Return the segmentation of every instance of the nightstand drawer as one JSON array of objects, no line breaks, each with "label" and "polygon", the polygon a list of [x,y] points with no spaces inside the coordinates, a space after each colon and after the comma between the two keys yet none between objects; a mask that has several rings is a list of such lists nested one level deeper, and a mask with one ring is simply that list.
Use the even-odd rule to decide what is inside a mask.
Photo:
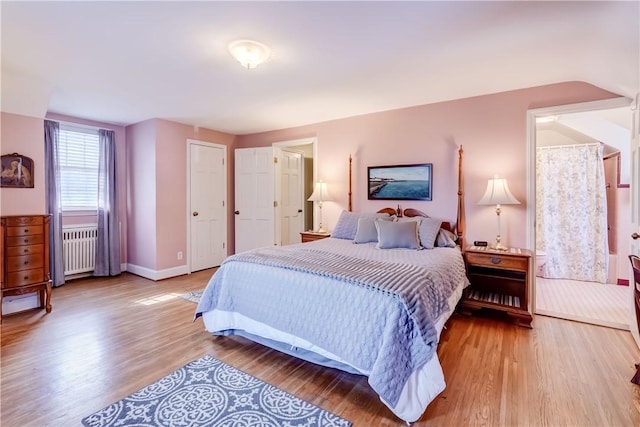
[{"label": "nightstand drawer", "polygon": [[496,254],[486,253],[486,254],[468,252],[464,254],[468,263],[480,266],[484,266],[494,268],[512,270],[528,271],[528,264],[529,262],[528,257],[513,257],[500,254]]}]

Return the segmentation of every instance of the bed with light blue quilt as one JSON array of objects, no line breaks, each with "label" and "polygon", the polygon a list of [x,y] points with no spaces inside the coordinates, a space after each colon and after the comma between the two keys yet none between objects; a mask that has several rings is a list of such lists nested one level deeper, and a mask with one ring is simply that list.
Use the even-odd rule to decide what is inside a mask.
[{"label": "bed with light blue quilt", "polygon": [[429,404],[445,387],[444,377],[436,352],[438,341],[444,324],[451,314],[467,282],[464,265],[459,247],[435,247],[419,250],[403,248],[381,249],[379,242],[354,243],[352,239],[329,238],[308,243],[253,250],[228,257],[210,280],[196,310],[196,317],[202,316],[207,330],[216,335],[241,335],[305,360],[367,376],[369,384],[387,406],[400,418],[408,422],[417,420]]}]

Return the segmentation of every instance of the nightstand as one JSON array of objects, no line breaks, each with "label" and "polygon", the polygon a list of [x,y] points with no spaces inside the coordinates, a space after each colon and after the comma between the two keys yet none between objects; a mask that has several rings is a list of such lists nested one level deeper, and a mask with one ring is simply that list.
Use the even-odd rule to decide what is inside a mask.
[{"label": "nightstand", "polygon": [[461,307],[469,311],[474,311],[480,309],[490,309],[502,311],[515,320],[517,324],[530,328],[532,320],[528,302],[529,292],[531,251],[523,249],[511,248],[505,251],[499,251],[488,248],[472,246],[464,249],[464,258],[470,285],[465,291]]},{"label": "nightstand", "polygon": [[302,244],[303,243],[304,243],[322,239],[329,237],[330,237],[330,233],[324,232],[324,233],[309,231],[305,231],[307,232],[300,232]]}]

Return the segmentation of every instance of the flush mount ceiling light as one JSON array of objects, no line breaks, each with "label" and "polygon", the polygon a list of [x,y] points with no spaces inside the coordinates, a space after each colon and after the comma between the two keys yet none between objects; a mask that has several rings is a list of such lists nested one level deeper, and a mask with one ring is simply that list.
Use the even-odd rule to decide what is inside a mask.
[{"label": "flush mount ceiling light", "polygon": [[251,69],[256,67],[262,63],[268,60],[271,51],[266,45],[252,40],[237,40],[229,44],[228,49],[232,56],[244,67]]}]

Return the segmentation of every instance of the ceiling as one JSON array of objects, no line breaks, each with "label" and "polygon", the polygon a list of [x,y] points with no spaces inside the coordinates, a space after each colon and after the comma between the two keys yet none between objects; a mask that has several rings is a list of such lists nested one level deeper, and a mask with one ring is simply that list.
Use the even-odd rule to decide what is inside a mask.
[{"label": "ceiling", "polygon": [[[584,81],[630,98],[640,91],[640,2],[628,2],[232,2],[0,2],[2,76],[0,106],[2,111],[38,117],[50,112],[125,126],[152,118],[161,118],[239,135],[303,125],[362,114],[566,81]],[[227,53],[228,42],[244,38],[255,39],[272,47],[272,58],[252,71],[243,68]]]}]

